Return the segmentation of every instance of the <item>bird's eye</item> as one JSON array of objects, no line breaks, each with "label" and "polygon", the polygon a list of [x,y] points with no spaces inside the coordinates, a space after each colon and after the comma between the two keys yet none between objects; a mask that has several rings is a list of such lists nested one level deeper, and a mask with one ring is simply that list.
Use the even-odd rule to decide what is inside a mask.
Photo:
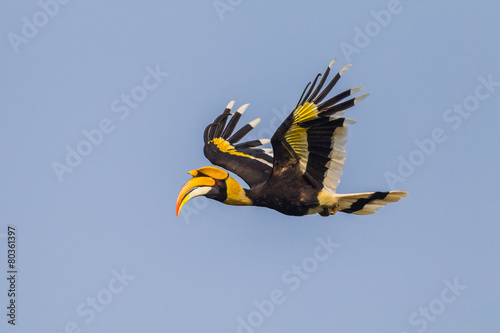
[{"label": "bird's eye", "polygon": [[222,182],[218,181],[217,180],[216,185],[220,186],[218,185],[221,185],[221,183]]}]

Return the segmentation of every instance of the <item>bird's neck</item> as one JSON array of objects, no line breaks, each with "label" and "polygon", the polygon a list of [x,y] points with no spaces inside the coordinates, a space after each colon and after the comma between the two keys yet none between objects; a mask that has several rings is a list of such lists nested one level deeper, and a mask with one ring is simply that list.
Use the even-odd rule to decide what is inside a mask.
[{"label": "bird's neck", "polygon": [[268,200],[267,196],[262,194],[259,190],[260,189],[244,189],[245,195],[251,201],[251,205],[253,206],[268,207]]},{"label": "bird's neck", "polygon": [[251,199],[248,195],[248,192],[251,190],[243,189],[237,181],[230,177],[226,180],[227,188],[227,197],[224,203],[230,205],[244,206],[248,206],[253,205],[253,201]]}]

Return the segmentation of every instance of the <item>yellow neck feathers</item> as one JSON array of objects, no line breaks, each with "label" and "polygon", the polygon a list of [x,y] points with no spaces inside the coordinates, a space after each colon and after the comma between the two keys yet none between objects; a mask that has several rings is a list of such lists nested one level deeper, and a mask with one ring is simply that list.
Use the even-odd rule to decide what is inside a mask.
[{"label": "yellow neck feathers", "polygon": [[244,190],[237,181],[230,177],[229,176],[226,180],[227,194],[227,198],[224,202],[224,204],[241,206],[245,206],[252,205],[252,202],[250,198],[248,198]]}]

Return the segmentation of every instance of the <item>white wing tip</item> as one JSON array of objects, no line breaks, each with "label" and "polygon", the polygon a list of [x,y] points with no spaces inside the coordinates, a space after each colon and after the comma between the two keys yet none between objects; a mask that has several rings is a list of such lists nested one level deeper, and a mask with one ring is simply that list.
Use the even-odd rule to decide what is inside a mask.
[{"label": "white wing tip", "polygon": [[353,125],[357,123],[357,121],[353,119],[349,118],[345,118],[343,125],[346,126]]},{"label": "white wing tip", "polygon": [[328,67],[331,69],[333,65],[338,58],[339,57],[337,57],[333,59],[330,63]]},{"label": "white wing tip", "polygon": [[246,104],[245,104],[239,107],[237,111],[237,113],[241,114],[245,113],[244,112],[250,104],[248,103]]},{"label": "white wing tip", "polygon": [[231,109],[233,108],[235,101],[231,101],[227,104],[226,109],[232,110]]},{"label": "white wing tip", "polygon": [[370,95],[370,93],[366,93],[364,94],[359,96],[354,99],[354,103],[355,105]]},{"label": "white wing tip", "polygon": [[264,145],[270,143],[270,139],[260,139],[261,146],[262,145]]},{"label": "white wing tip", "polygon": [[272,148],[261,148],[265,153],[271,156],[273,156],[272,154],[273,150]]},{"label": "white wing tip", "polygon": [[249,125],[253,128],[254,128],[260,123],[261,119],[262,118],[258,118],[256,119],[255,119],[248,124]]},{"label": "white wing tip", "polygon": [[364,89],[364,87],[360,86],[359,87],[355,87],[350,90],[350,93],[351,95]]},{"label": "white wing tip", "polygon": [[353,65],[349,64],[345,66],[339,71],[339,75],[342,76],[344,71],[345,71],[350,67]]}]

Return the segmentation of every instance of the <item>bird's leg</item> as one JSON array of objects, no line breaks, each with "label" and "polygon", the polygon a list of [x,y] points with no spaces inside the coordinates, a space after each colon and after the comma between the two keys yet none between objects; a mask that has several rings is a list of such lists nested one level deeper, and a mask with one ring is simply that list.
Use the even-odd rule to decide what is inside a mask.
[{"label": "bird's leg", "polygon": [[324,206],[322,210],[318,213],[322,216],[325,217],[336,214],[337,210],[338,212],[338,207],[339,207],[338,203],[337,203],[330,207],[328,207]]},{"label": "bird's leg", "polygon": [[338,208],[339,206],[337,202],[335,205],[330,208],[330,215],[332,215],[336,214],[337,210],[338,212]]},{"label": "bird's leg", "polygon": [[319,212],[320,215],[324,217],[326,217],[330,215],[330,209],[327,207],[323,207],[322,211]]}]

